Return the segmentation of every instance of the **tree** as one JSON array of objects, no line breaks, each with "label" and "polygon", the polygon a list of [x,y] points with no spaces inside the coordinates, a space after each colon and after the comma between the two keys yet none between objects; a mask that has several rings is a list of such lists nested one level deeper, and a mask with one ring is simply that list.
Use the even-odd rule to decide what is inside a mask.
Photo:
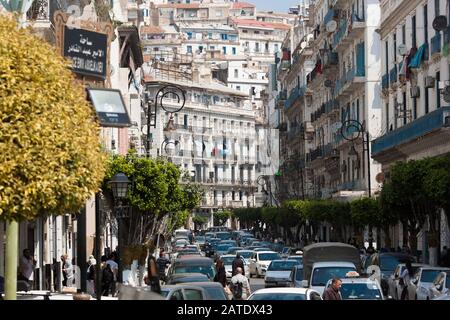
[{"label": "tree", "polygon": [[194,224],[196,230],[198,226],[199,227],[200,227],[208,222],[208,218],[203,216],[195,215],[192,220]]},{"label": "tree", "polygon": [[226,211],[218,211],[214,213],[214,225],[217,226],[223,226],[226,222],[231,216],[231,213],[232,212],[224,210]]},{"label": "tree", "polygon": [[[85,98],[86,94],[82,85],[76,81],[69,68],[70,64],[60,56],[50,45],[31,35],[30,29],[18,29],[16,21],[0,15],[0,117],[0,218],[7,221],[7,242],[17,244],[17,221],[34,219],[38,217],[51,214],[55,215],[78,212],[88,198],[97,191],[105,173],[105,156],[101,149],[98,124],[95,120],[95,113]],[[7,247],[6,295],[8,299],[16,299],[17,248]]]}]

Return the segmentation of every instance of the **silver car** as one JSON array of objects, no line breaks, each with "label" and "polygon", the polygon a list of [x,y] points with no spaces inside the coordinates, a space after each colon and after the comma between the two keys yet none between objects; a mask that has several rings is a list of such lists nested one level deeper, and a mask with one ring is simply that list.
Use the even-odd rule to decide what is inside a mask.
[{"label": "silver car", "polygon": [[265,276],[265,288],[274,287],[287,287],[291,286],[292,280],[292,272],[293,268],[299,264],[297,260],[273,260],[268,267]]}]

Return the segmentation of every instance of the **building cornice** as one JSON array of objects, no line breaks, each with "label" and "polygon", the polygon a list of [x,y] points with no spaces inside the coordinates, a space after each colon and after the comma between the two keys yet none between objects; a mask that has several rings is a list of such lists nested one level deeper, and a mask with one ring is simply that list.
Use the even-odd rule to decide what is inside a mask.
[{"label": "building cornice", "polygon": [[389,15],[387,18],[382,21],[380,27],[380,31],[381,39],[383,39],[402,21],[416,8],[423,3],[423,0],[404,0],[401,4],[396,7]]}]

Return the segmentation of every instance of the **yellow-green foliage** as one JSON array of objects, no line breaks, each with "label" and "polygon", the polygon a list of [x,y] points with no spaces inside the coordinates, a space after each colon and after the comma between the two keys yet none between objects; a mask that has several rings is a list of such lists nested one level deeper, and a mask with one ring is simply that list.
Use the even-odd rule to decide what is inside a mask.
[{"label": "yellow-green foliage", "polygon": [[18,29],[15,21],[0,15],[0,219],[31,219],[43,214],[58,214],[77,211],[91,194],[97,191],[104,175],[106,158],[101,150],[98,125],[95,120],[93,109],[86,100],[86,95],[82,86],[76,82],[69,68],[69,64],[47,43],[31,35],[30,30]]}]

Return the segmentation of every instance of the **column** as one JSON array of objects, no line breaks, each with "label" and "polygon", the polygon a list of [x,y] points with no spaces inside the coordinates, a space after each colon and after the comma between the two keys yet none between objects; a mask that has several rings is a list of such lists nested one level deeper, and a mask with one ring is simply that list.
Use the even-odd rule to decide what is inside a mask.
[{"label": "column", "polygon": [[5,275],[5,255],[4,244],[5,230],[5,226],[4,222],[0,221],[0,276],[4,277]]}]

